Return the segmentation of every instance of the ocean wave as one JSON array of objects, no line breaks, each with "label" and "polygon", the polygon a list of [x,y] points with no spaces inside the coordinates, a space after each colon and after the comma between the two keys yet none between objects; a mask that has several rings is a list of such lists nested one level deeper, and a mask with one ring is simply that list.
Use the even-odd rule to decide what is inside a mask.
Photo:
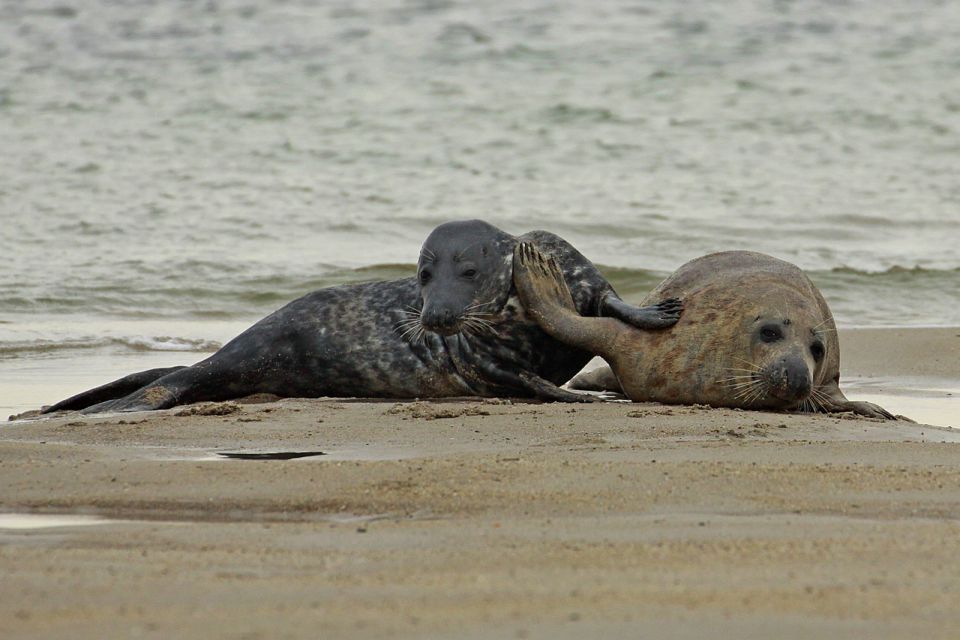
[{"label": "ocean wave", "polygon": [[935,269],[927,268],[916,265],[910,267],[898,265],[894,265],[885,269],[879,270],[867,270],[846,266],[835,267],[829,270],[830,273],[870,277],[899,276],[909,276],[932,277],[938,278],[943,277],[957,277],[960,273],[960,267],[949,269]]},{"label": "ocean wave", "polygon": [[[168,275],[153,273],[148,270],[141,271],[138,278],[119,284],[37,288],[0,291],[0,307],[6,312],[56,315],[86,313],[134,318],[247,318],[267,313],[309,292],[325,287],[410,277],[416,273],[416,265],[411,263],[388,263],[348,268],[323,265],[316,276],[303,273],[271,273],[249,274],[243,277],[228,267],[218,276],[209,271],[201,278],[183,276],[182,282]],[[943,290],[946,296],[957,296],[951,291],[960,288],[960,267],[949,269],[934,269],[918,266],[893,266],[876,271],[844,266],[807,271],[814,281],[826,290],[887,287],[892,295],[901,290]],[[669,275],[669,271],[653,269],[597,265],[624,299],[638,299]],[[193,347],[165,346],[159,342],[157,348],[176,349]],[[174,269],[171,273],[188,273]]]},{"label": "ocean wave", "polygon": [[122,348],[134,351],[187,352],[212,352],[221,348],[221,343],[212,340],[194,339],[170,336],[125,336],[121,337],[85,337],[67,338],[60,340],[50,340],[46,339],[0,342],[0,357],[10,357],[23,354],[55,353],[56,352],[105,348]]}]

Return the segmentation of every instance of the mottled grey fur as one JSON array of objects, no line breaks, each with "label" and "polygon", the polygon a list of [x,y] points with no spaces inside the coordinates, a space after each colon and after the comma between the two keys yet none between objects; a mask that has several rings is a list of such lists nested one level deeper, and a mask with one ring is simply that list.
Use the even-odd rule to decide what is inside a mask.
[{"label": "mottled grey fur", "polygon": [[[415,278],[324,288],[299,298],[250,327],[211,356],[195,365],[137,373],[70,398],[44,410],[82,409],[86,412],[154,410],[201,401],[220,401],[262,392],[289,397],[319,397],[324,396],[401,398],[467,396],[517,396],[572,401],[586,397],[557,388],[583,367],[592,355],[564,345],[548,336],[525,312],[512,285],[514,237],[480,220],[442,224],[426,239]],[[639,327],[658,328],[674,324],[681,310],[676,302],[641,309],[622,302],[594,265],[560,237],[537,230],[521,237],[559,260],[579,312],[584,315],[615,315]],[[432,272],[432,280],[421,282],[425,270]]]}]

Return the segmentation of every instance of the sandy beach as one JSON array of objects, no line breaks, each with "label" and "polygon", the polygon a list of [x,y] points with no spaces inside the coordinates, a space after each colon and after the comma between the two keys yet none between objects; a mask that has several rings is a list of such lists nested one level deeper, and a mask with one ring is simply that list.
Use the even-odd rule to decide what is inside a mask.
[{"label": "sandy beach", "polygon": [[[58,417],[3,423],[0,441],[0,637],[11,638],[189,637],[194,638],[399,638],[771,637],[956,638],[960,615],[960,430],[899,421],[610,402],[583,406],[470,399],[440,402],[380,402],[254,398],[249,401],[186,407],[148,414]],[[846,388],[854,398],[897,397],[896,379],[930,380],[948,390],[960,387],[960,329],[872,329],[841,332]],[[320,454],[285,460],[226,457],[279,452]],[[936,401],[947,421],[958,403],[946,390]],[[86,518],[29,520],[24,514]]]}]

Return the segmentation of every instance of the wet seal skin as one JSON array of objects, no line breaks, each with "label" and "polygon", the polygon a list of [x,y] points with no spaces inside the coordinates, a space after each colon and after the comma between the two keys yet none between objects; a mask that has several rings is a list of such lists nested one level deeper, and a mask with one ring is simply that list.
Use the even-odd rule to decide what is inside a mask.
[{"label": "wet seal skin", "polygon": [[574,347],[602,356],[611,365],[575,377],[568,386],[577,389],[622,391],[633,401],[654,401],[672,404],[706,404],[721,407],[819,412],[851,412],[874,418],[895,419],[890,413],[873,403],[848,401],[839,388],[840,353],[835,324],[825,300],[803,271],[790,263],[756,252],[734,251],[706,255],[682,266],[648,295],[644,303],[675,296],[684,300],[684,315],[673,327],[661,332],[640,332],[613,318],[586,318],[578,314],[556,260],[529,244],[521,244],[516,251],[514,278],[518,292],[528,311],[550,335]]},{"label": "wet seal skin", "polygon": [[264,392],[284,397],[358,397],[413,398],[464,396],[507,396],[583,402],[594,398],[558,388],[593,357],[589,351],[568,346],[547,335],[526,313],[513,286],[514,250],[520,241],[533,243],[558,263],[577,312],[587,316],[614,316],[642,330],[664,328],[676,323],[682,308],[676,299],[642,309],[622,302],[594,265],[562,238],[541,230],[516,238],[485,222],[474,220],[446,223],[434,229],[423,245],[416,277],[392,281],[330,287],[307,294],[256,323],[210,357],[194,365],[140,372],[77,395],[43,410],[44,414],[62,409],[89,412],[157,410],[202,401],[222,401]]}]

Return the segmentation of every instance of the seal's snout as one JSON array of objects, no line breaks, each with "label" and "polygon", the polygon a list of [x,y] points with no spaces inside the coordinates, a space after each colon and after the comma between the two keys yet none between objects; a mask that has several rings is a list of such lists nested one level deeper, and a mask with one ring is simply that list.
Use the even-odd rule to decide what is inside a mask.
[{"label": "seal's snout", "polygon": [[787,355],[778,361],[771,376],[770,393],[780,399],[799,402],[809,396],[812,388],[812,379],[810,371],[804,359],[796,355]]},{"label": "seal's snout", "polygon": [[448,308],[438,307],[424,308],[421,317],[421,324],[425,330],[441,335],[448,336],[458,333],[460,329],[459,314]]}]

